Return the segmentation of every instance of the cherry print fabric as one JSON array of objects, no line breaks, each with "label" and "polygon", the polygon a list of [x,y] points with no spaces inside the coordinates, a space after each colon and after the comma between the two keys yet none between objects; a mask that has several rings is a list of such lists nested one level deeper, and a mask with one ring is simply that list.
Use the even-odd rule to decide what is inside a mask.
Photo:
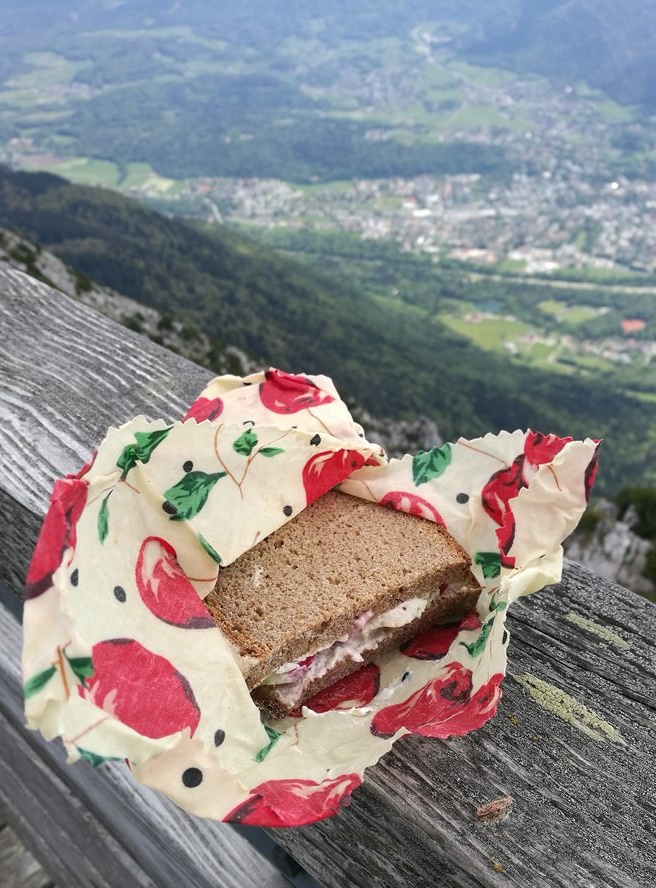
[{"label": "cherry print fabric", "polygon": [[[496,712],[506,663],[506,612],[513,599],[560,579],[563,540],[577,526],[596,473],[598,443],[520,431],[455,442],[389,462],[379,446],[368,441],[329,379],[270,370],[241,379],[230,375],[212,380],[179,422],[168,424],[139,417],[109,432],[93,458],[76,476],[57,480],[27,576],[23,652],[25,706],[28,726],[63,741],[70,757],[97,765],[108,759],[126,760],[137,780],[162,792],[194,815],[264,826],[297,826],[335,815],[375,762],[406,732],[440,738],[465,734],[484,725]],[[202,600],[213,587],[219,571],[336,485],[343,492],[440,523],[468,550],[482,589],[477,606],[459,625],[430,630],[316,695],[288,719],[263,723],[241,676],[238,654],[212,622]]]}]

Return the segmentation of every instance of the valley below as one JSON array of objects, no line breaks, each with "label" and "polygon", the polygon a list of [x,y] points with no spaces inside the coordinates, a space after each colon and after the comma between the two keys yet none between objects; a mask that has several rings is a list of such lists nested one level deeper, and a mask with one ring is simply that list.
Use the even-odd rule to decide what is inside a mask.
[{"label": "valley below", "polygon": [[[220,366],[220,349],[231,344],[255,361],[290,362],[340,376],[344,388],[371,413],[405,422],[430,421],[446,437],[529,423],[549,430],[605,438],[599,490],[612,495],[626,483],[656,484],[650,453],[656,441],[656,127],[646,75],[629,90],[619,54],[606,53],[603,72],[581,38],[588,30],[612,49],[614,13],[603,5],[592,18],[578,3],[568,5],[559,45],[564,53],[571,39],[584,49],[567,64],[552,60],[536,28],[523,35],[507,3],[441,3],[439,15],[415,1],[402,10],[365,3],[344,16],[328,3],[289,20],[275,2],[210,15],[202,2],[167,9],[100,2],[93,8],[68,0],[64,16],[39,3],[43,19],[58,23],[50,33],[32,27],[15,11],[0,68],[0,162],[15,173],[54,173],[84,189],[74,193],[24,180],[11,202],[6,194],[1,223],[45,245],[81,273],[146,304],[193,338],[199,329],[210,337],[203,353],[208,364]],[[112,192],[189,226],[174,231],[105,198]],[[142,259],[117,228],[140,232]],[[546,35],[559,21],[544,10]]]}]

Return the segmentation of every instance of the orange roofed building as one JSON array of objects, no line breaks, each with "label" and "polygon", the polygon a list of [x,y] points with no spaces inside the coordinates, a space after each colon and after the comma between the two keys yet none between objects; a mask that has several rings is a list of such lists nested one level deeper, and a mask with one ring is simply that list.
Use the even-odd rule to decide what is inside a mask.
[{"label": "orange roofed building", "polygon": [[621,321],[621,326],[623,333],[630,334],[644,330],[646,326],[646,321],[640,318],[626,318]]}]

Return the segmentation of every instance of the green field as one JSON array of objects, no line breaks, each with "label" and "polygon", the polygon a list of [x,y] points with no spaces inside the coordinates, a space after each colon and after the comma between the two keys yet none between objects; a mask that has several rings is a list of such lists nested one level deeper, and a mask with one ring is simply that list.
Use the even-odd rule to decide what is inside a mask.
[{"label": "green field", "polygon": [[631,391],[630,395],[636,398],[641,401],[648,403],[656,404],[656,393],[648,392],[635,391]]},{"label": "green field", "polygon": [[95,160],[88,158],[72,158],[52,163],[49,168],[50,171],[62,176],[75,184],[96,185],[111,188],[119,187],[121,177],[118,165],[109,161]]},{"label": "green field", "polygon": [[[474,322],[453,314],[441,314],[440,319],[448,328],[465,337],[474,345],[485,350],[509,356],[516,361],[558,373],[578,373],[584,376],[600,372],[612,372],[615,366],[613,362],[601,356],[583,351],[573,351],[547,330],[516,319],[510,320],[499,317],[488,317]],[[554,299],[543,301],[539,306],[544,310],[560,311],[564,307],[571,313],[572,319],[567,322],[574,326],[595,315],[595,310],[585,306],[569,306]]]},{"label": "green field", "polygon": [[150,190],[162,195],[169,195],[179,190],[182,183],[175,180],[160,176],[146,163],[132,163],[122,166],[111,161],[97,160],[87,157],[71,157],[59,159],[53,156],[49,161],[42,161],[40,166],[77,184],[100,186],[115,189],[138,189],[147,186]]},{"label": "green field", "polygon": [[0,103],[23,107],[31,107],[35,105],[43,105],[44,101],[49,101],[64,104],[68,102],[67,94],[61,91],[62,87],[71,84],[77,72],[84,68],[88,63],[69,59],[55,52],[29,52],[25,54],[24,60],[32,69],[16,75],[4,81],[0,94]]},{"label": "green field", "polygon": [[[486,350],[507,352],[518,348],[517,340],[534,330],[529,325],[523,322],[515,320],[510,321],[500,318],[488,318],[475,322],[469,322],[462,318],[451,315],[440,315],[440,320],[448,327],[454,331],[466,337],[474,344]],[[511,350],[507,346],[511,344]]]},{"label": "green field", "polygon": [[583,323],[597,316],[598,312],[595,308],[587,305],[571,305],[556,299],[548,299],[538,303],[538,308],[542,311],[554,317],[558,322],[573,326]]},{"label": "green field", "polygon": [[127,165],[127,171],[120,183],[120,188],[140,188],[147,185],[150,189],[162,194],[168,194],[175,190],[180,184],[175,180],[160,176],[155,172],[149,164],[145,163],[131,163]]}]

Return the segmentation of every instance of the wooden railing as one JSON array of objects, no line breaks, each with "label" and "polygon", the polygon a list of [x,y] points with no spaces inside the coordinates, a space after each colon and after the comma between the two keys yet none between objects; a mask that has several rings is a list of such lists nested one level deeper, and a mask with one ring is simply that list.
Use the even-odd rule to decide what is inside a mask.
[{"label": "wooden railing", "polygon": [[[619,587],[567,562],[562,582],[511,607],[509,667],[497,716],[480,731],[448,742],[405,737],[367,775],[340,815],[310,827],[267,831],[200,820],[181,811],[162,797],[135,784],[127,768],[111,762],[94,771],[83,763],[68,766],[60,742],[47,743],[24,727],[20,666],[21,588],[54,479],[81,467],[108,428],[140,414],[172,420],[180,417],[211,374],[162,349],[23,274],[0,268],[0,583],[0,805],[11,825],[61,886],[227,886],[231,888],[290,885],[294,870],[292,856],[323,886],[430,886],[434,888],[489,886],[639,888],[656,883],[656,667],[656,606]],[[505,818],[485,817],[481,806],[508,795],[514,800]],[[310,877],[299,875],[293,883],[307,886]]]}]

